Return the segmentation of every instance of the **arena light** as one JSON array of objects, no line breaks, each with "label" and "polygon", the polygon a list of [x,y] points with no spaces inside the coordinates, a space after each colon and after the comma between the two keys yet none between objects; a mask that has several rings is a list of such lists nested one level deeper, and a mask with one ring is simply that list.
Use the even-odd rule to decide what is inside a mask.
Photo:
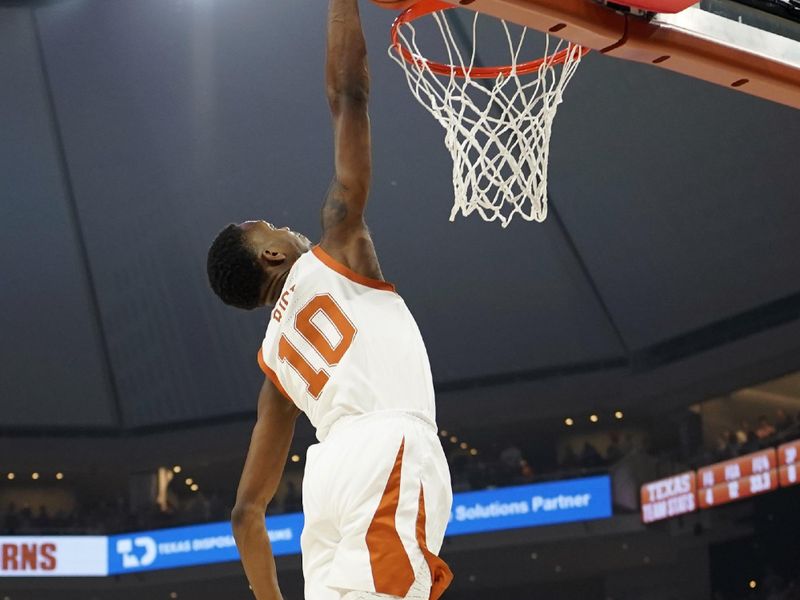
[{"label": "arena light", "polygon": [[176,474],[177,474],[181,473],[182,469],[183,468],[179,465],[175,465],[173,468],[173,472]]},{"label": "arena light", "polygon": [[476,456],[478,453],[477,449],[473,448],[470,450],[470,454],[473,456]]},{"label": "arena light", "polygon": [[574,420],[571,418],[569,417],[564,420],[566,426],[570,427],[574,425]]},{"label": "arena light", "polygon": [[60,472],[56,473],[56,479],[59,480],[63,480],[64,478],[64,474]]},{"label": "arena light", "polygon": [[294,463],[298,463],[300,460],[300,456],[296,454],[295,454],[291,456],[291,461]]},{"label": "arena light", "polygon": [[194,480],[192,478],[189,478],[185,479],[185,484],[188,486],[190,486],[194,484]]},{"label": "arena light", "polygon": [[460,447],[465,450],[468,448],[468,444],[465,442],[461,442]]},{"label": "arena light", "polygon": [[599,418],[597,414],[592,414],[590,417],[590,421],[593,423],[597,423],[599,420]]},{"label": "arena light", "polygon": [[194,492],[196,492],[200,489],[199,488],[198,484],[194,483],[196,484],[191,485],[190,489]]},{"label": "arena light", "polygon": [[451,435],[450,440],[453,443],[457,443],[458,441],[458,440],[457,436],[452,436]]},{"label": "arena light", "polygon": [[756,589],[757,586],[757,582],[754,580],[750,580],[748,584],[749,588],[752,589]]},{"label": "arena light", "polygon": [[441,437],[447,437],[448,433],[446,430],[441,430],[440,433]]},{"label": "arena light", "polygon": [[32,479],[34,480],[38,480],[40,476],[38,472],[33,472],[31,476]]},{"label": "arena light", "polygon": [[614,414],[615,418],[619,420],[622,420],[624,416],[623,412],[619,410],[617,410]]},{"label": "arena light", "polygon": [[13,480],[15,479],[15,475],[13,472],[9,472],[7,476],[7,477],[9,480]]}]

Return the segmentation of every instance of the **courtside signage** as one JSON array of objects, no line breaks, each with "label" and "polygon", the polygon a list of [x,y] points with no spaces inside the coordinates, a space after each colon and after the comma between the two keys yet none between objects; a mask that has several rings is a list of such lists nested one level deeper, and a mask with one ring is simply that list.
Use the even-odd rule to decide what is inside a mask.
[{"label": "courtside signage", "polygon": [[477,533],[517,528],[531,527],[612,517],[611,487],[609,475],[521,486],[484,491],[455,494],[449,523],[446,532],[446,536]]},{"label": "courtside signage", "polygon": [[[230,522],[211,524],[133,533],[108,537],[109,575],[126,573],[194,566],[239,560]],[[303,519],[302,514],[294,513],[289,515],[271,516],[267,518],[267,529],[274,556],[299,553]]]},{"label": "courtside signage", "polygon": [[104,576],[108,574],[107,538],[103,536],[61,536],[43,537],[9,536],[0,538],[0,577],[62,577],[79,576],[83,577]]}]

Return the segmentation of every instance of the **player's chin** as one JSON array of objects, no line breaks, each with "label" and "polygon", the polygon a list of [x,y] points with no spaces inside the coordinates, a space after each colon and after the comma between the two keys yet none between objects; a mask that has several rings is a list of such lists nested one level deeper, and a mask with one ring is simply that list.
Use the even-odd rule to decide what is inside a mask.
[{"label": "player's chin", "polygon": [[295,234],[301,245],[304,251],[310,250],[313,244],[309,238],[304,235],[300,233],[295,233]]}]

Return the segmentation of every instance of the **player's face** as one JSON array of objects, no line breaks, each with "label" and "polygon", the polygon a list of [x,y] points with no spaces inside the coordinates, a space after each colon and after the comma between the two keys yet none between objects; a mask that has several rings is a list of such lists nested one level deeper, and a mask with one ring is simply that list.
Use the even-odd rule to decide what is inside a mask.
[{"label": "player's face", "polygon": [[290,264],[306,251],[310,250],[312,243],[306,236],[291,230],[287,227],[275,228],[272,224],[262,220],[248,221],[239,224],[251,246],[260,254],[264,249],[284,254]]}]

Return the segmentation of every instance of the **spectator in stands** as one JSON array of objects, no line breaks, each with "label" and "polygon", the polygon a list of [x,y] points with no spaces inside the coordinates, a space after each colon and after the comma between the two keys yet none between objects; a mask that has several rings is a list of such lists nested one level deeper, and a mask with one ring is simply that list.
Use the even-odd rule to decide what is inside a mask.
[{"label": "spectator in stands", "polygon": [[212,521],[216,521],[227,519],[230,511],[227,508],[219,492],[215,490],[211,494],[209,500],[209,507]]},{"label": "spectator in stands", "polygon": [[794,424],[794,421],[790,415],[783,409],[778,409],[776,416],[777,416],[776,423],[776,429],[780,432],[785,431],[792,428]]},{"label": "spectator in stands", "polygon": [[747,454],[758,451],[761,446],[759,442],[759,439],[755,432],[749,431],[747,435],[747,441],[740,448],[740,454]]},{"label": "spectator in stands", "polygon": [[623,457],[623,453],[619,444],[619,434],[616,432],[609,433],[610,441],[606,451],[606,462],[610,465],[614,464]]},{"label": "spectator in stands", "polygon": [[775,434],[776,430],[774,426],[768,422],[766,415],[761,415],[758,420],[758,425],[755,432],[756,436],[759,440],[765,440],[769,438]]},{"label": "spectator in stands", "polygon": [[727,434],[727,441],[723,457],[726,458],[733,458],[739,455],[739,445],[738,441],[737,436],[734,432],[729,431]]},{"label": "spectator in stands", "polygon": [[741,446],[747,443],[748,439],[748,434],[751,430],[750,426],[747,420],[742,419],[739,427],[736,432],[737,443]]},{"label": "spectator in stands", "polygon": [[470,490],[470,484],[467,472],[468,461],[467,460],[467,456],[462,453],[455,453],[450,457],[449,462],[451,473],[451,485],[454,492]]},{"label": "spectator in stands", "polygon": [[7,507],[4,522],[4,529],[6,534],[13,535],[18,531],[20,524],[15,503],[11,502]]},{"label": "spectator in stands", "polygon": [[564,453],[560,461],[559,466],[566,470],[573,469],[577,467],[579,463],[578,457],[573,448],[570,444],[567,444],[565,448]]},{"label": "spectator in stands", "polygon": [[286,512],[296,512],[302,510],[302,500],[295,484],[293,481],[287,481],[287,490],[284,502],[284,507]]},{"label": "spectator in stands", "polygon": [[49,515],[45,506],[41,505],[37,514],[34,520],[34,524],[36,528],[42,529],[46,529],[51,525],[51,521]]},{"label": "spectator in stands", "polygon": [[520,474],[520,464],[523,458],[519,448],[511,444],[500,453],[501,471],[501,485],[511,485],[516,484]]},{"label": "spectator in stands", "polygon": [[527,460],[523,458],[520,462],[520,483],[529,483],[534,480],[535,476],[533,469]]},{"label": "spectator in stands", "polygon": [[486,463],[479,459],[468,461],[466,472],[468,482],[470,489],[477,490],[485,489],[489,486],[490,476]]},{"label": "spectator in stands", "polygon": [[32,510],[29,505],[25,505],[19,512],[20,528],[20,533],[30,533],[35,531],[33,520],[34,522]]},{"label": "spectator in stands", "polygon": [[597,468],[603,464],[603,458],[599,452],[588,440],[584,445],[579,460],[581,466],[585,468]]}]

